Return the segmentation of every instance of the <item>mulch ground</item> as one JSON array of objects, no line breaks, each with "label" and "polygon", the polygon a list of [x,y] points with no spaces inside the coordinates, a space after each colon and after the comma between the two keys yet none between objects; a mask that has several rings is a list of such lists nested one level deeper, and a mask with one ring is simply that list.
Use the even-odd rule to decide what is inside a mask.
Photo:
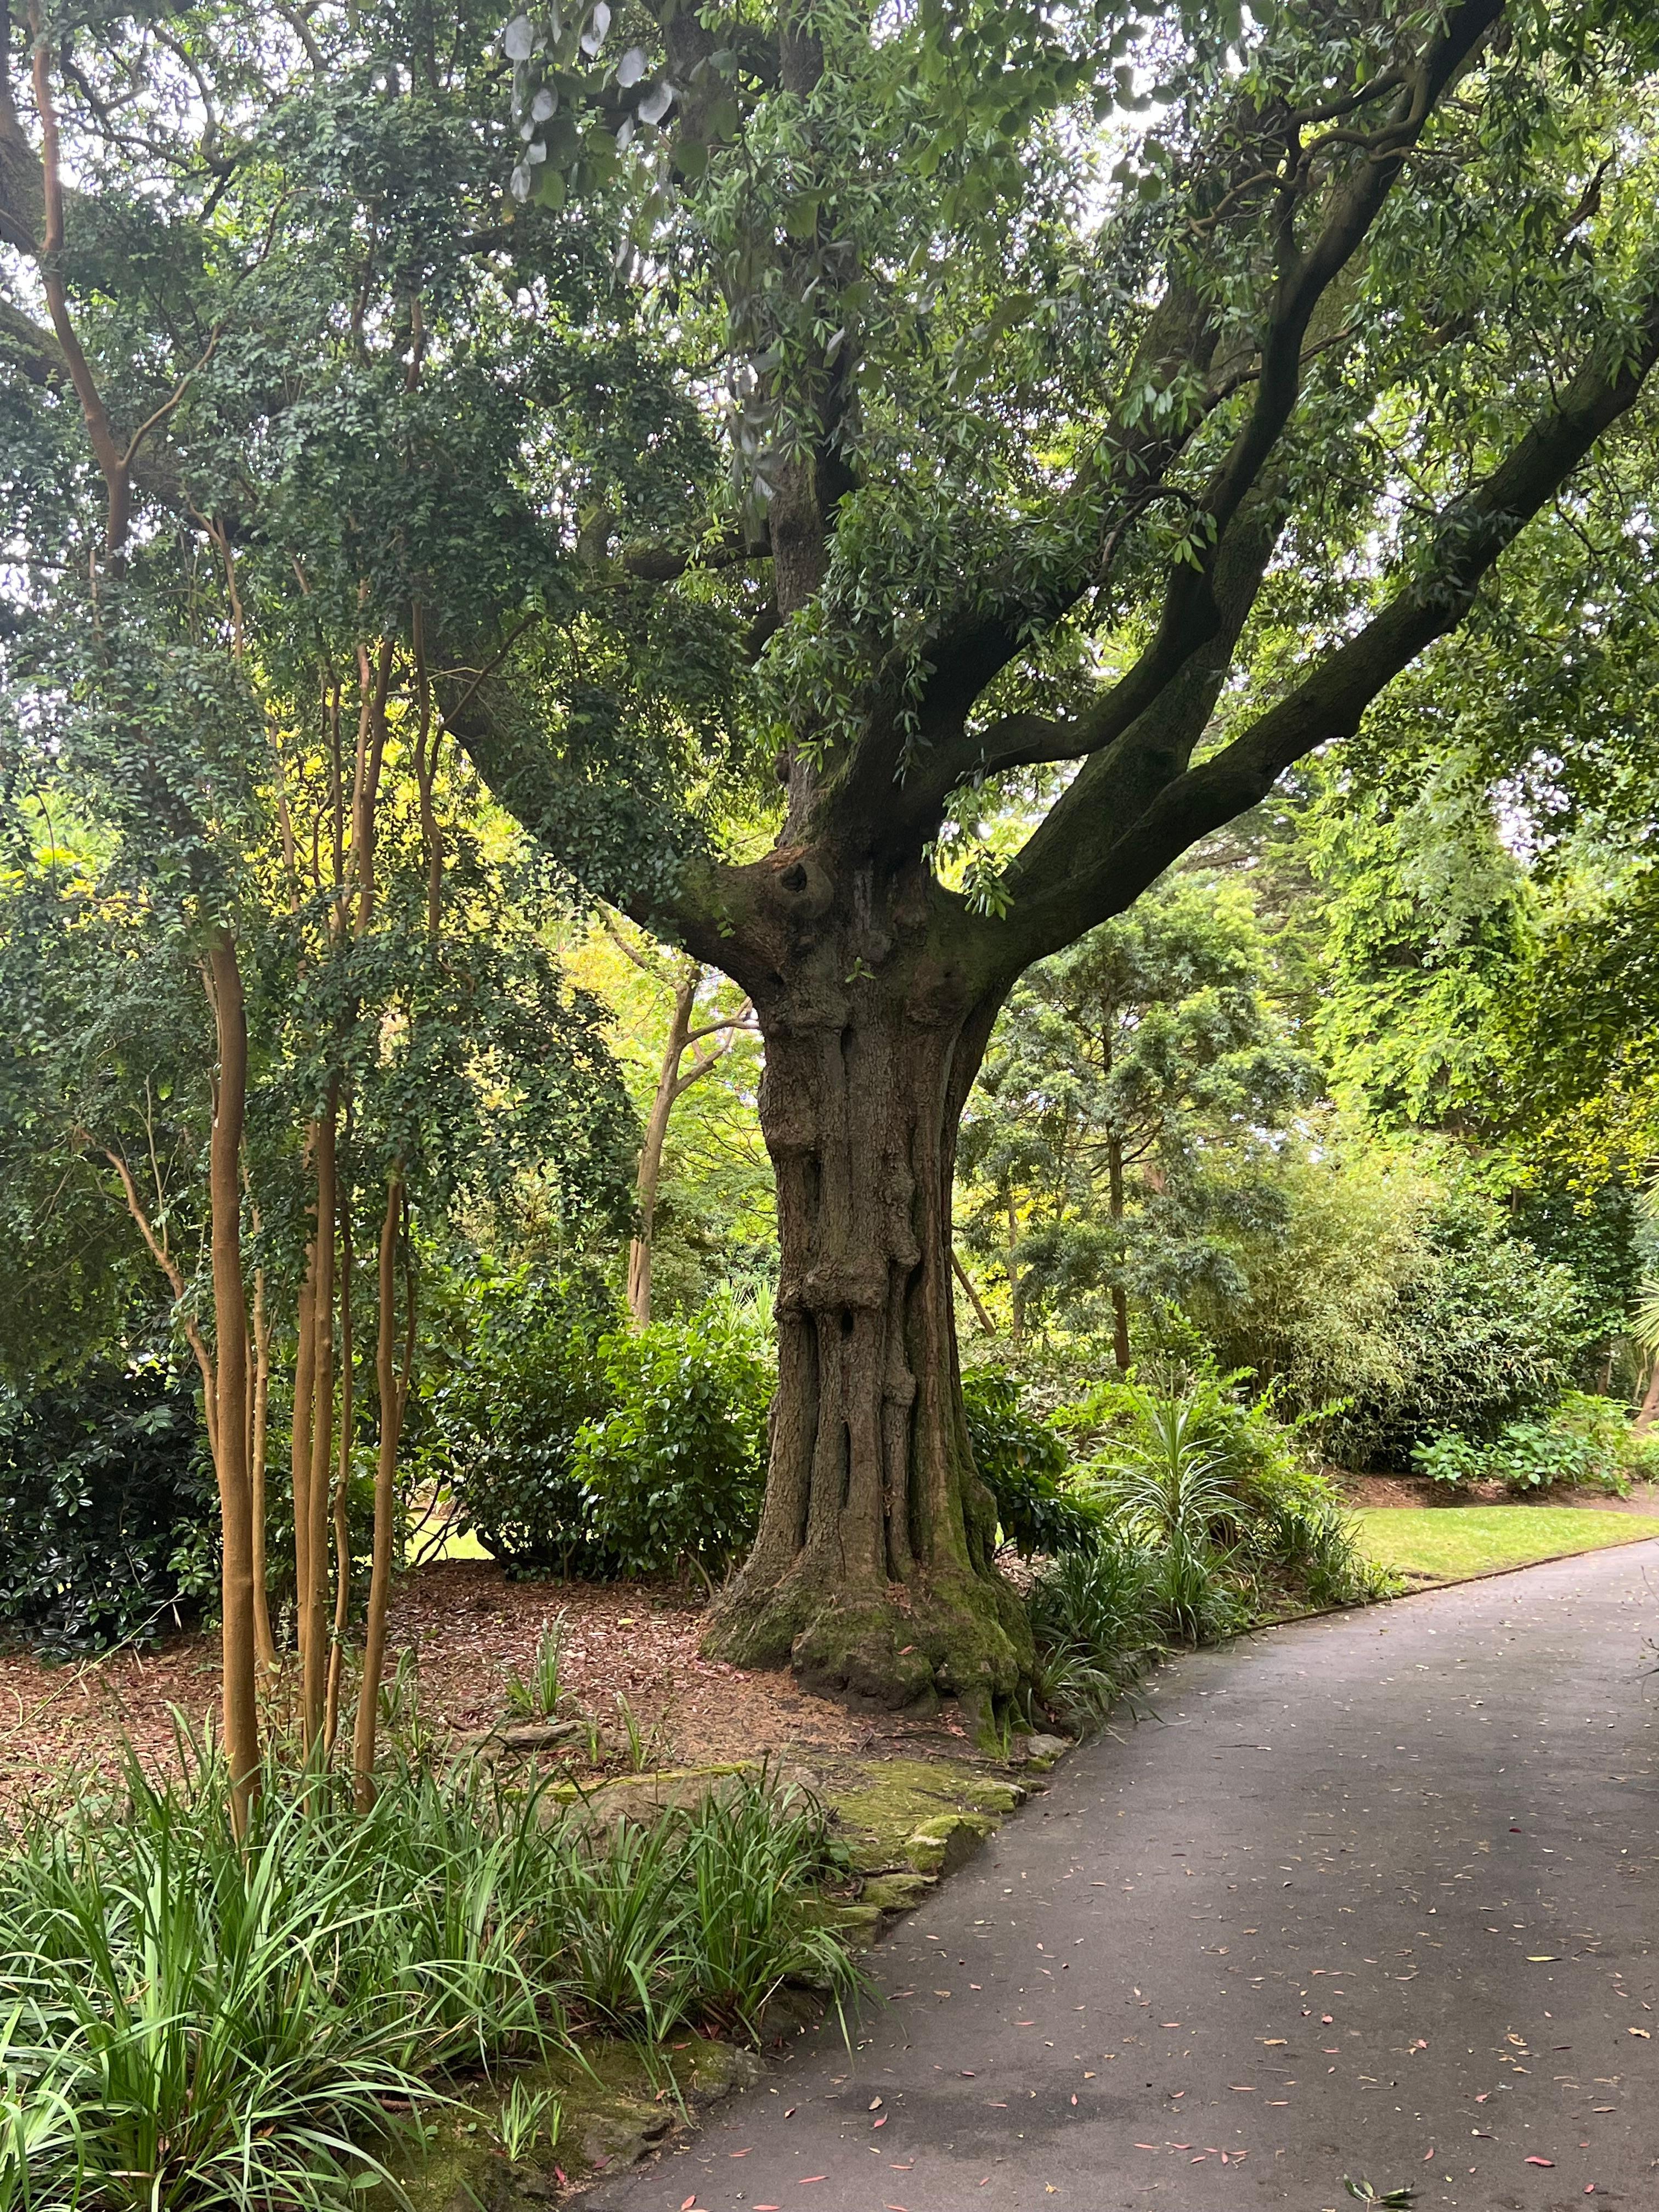
[{"label": "mulch ground", "polygon": [[[418,1674],[420,1711],[427,1725],[463,1734],[486,1729],[503,1716],[507,1680],[515,1668],[527,1677],[541,1636],[564,1615],[563,1680],[604,1731],[614,1767],[627,1735],[617,1699],[624,1699],[645,1737],[653,1765],[878,1750],[940,1735],[939,1722],[923,1731],[887,1715],[865,1717],[801,1691],[787,1671],[743,1670],[701,1656],[702,1601],[675,1588],[508,1582],[491,1562],[465,1560],[429,1565],[410,1574],[393,1599],[387,1677],[406,1653]],[[123,1650],[94,1661],[52,1664],[27,1654],[0,1655],[0,1808],[58,1802],[96,1777],[115,1778],[126,1745],[158,1775],[178,1766],[175,1711],[196,1735],[216,1721],[219,1668],[216,1633],[180,1634],[149,1650]],[[276,1688],[279,1706],[292,1690],[286,1682]],[[585,1770],[586,1750],[568,1754]]]},{"label": "mulch ground", "polygon": [[1460,1487],[1454,1497],[1427,1477],[1370,1476],[1332,1470],[1349,1502],[1357,1508],[1407,1507],[1510,1504],[1559,1506],[1651,1516],[1659,1515],[1659,1485],[1635,1485],[1627,1498],[1620,1498],[1594,1489],[1558,1489],[1517,1497],[1496,1480]]}]

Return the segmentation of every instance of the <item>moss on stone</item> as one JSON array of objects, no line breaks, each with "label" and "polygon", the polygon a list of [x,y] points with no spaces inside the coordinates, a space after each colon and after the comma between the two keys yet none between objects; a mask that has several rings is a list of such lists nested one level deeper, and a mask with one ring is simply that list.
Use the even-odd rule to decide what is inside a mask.
[{"label": "moss on stone", "polygon": [[933,1875],[961,1862],[947,1838],[965,1814],[985,1818],[957,1848],[963,1856],[999,1825],[999,1818],[1020,1802],[1024,1793],[1017,1786],[963,1762],[892,1759],[860,1763],[850,1774],[834,1779],[824,1794],[845,1832],[854,1868],[866,1876],[896,1870]]}]

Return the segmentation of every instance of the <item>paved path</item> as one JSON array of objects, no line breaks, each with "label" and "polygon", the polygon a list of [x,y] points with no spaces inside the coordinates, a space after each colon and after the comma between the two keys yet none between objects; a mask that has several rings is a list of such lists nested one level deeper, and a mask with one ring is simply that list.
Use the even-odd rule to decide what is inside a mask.
[{"label": "paved path", "polygon": [[641,2172],[592,2192],[592,2212],[1016,2212],[1348,2207],[1343,2173],[1419,2187],[1420,2205],[1560,2212],[1594,2194],[1643,2212],[1659,2209],[1659,1765],[1656,1765],[1659,1545],[1642,1543],[1276,1632],[1170,1665],[1151,1686],[1157,1718],[1089,1747],[874,1956],[886,2003],[871,2013],[851,2058],[833,2033],[804,2037],[769,2081],[716,2109],[708,2129]]}]

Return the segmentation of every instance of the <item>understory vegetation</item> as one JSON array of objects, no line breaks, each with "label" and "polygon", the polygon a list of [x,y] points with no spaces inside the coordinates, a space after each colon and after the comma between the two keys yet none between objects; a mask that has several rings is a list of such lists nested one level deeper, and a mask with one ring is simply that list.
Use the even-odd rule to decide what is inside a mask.
[{"label": "understory vegetation", "polygon": [[157,1785],[131,1768],[123,1790],[74,1812],[24,1814],[0,1862],[0,2204],[9,2212],[204,2212],[210,2207],[324,2212],[381,2173],[398,2130],[419,2130],[482,2072],[510,2085],[517,2070],[561,2053],[577,2065],[596,2037],[623,2038],[652,2057],[686,2026],[751,2041],[784,1983],[805,1983],[833,2005],[849,1999],[859,1982],[848,1948],[816,1911],[816,1886],[832,1863],[826,1826],[814,1806],[740,1775],[693,1808],[613,1822],[531,1788],[507,1790],[473,1763],[438,1773],[399,1763],[365,1816],[338,1778],[268,1767],[245,1840],[234,1839],[223,1764],[208,1759],[184,1781]]}]

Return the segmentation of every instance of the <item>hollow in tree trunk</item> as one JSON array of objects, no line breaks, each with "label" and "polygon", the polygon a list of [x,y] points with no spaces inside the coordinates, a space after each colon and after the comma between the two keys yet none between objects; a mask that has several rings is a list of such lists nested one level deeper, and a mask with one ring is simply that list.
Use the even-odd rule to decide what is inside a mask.
[{"label": "hollow in tree trunk", "polygon": [[961,1396],[951,1279],[951,1204],[957,1121],[996,1009],[942,966],[928,942],[927,891],[917,879],[885,915],[871,911],[876,891],[867,879],[853,884],[844,908],[823,884],[809,953],[767,981],[736,949],[726,957],[754,997],[767,1049],[759,1114],[777,1179],[781,1259],[777,1309],[779,1366],[763,1519],[749,1559],[712,1607],[708,1648],[741,1663],[792,1662],[807,1683],[897,1706],[956,1695],[979,1725],[1029,1672],[1031,1644],[1022,1605],[994,1567],[995,1507],[974,1468]]}]

